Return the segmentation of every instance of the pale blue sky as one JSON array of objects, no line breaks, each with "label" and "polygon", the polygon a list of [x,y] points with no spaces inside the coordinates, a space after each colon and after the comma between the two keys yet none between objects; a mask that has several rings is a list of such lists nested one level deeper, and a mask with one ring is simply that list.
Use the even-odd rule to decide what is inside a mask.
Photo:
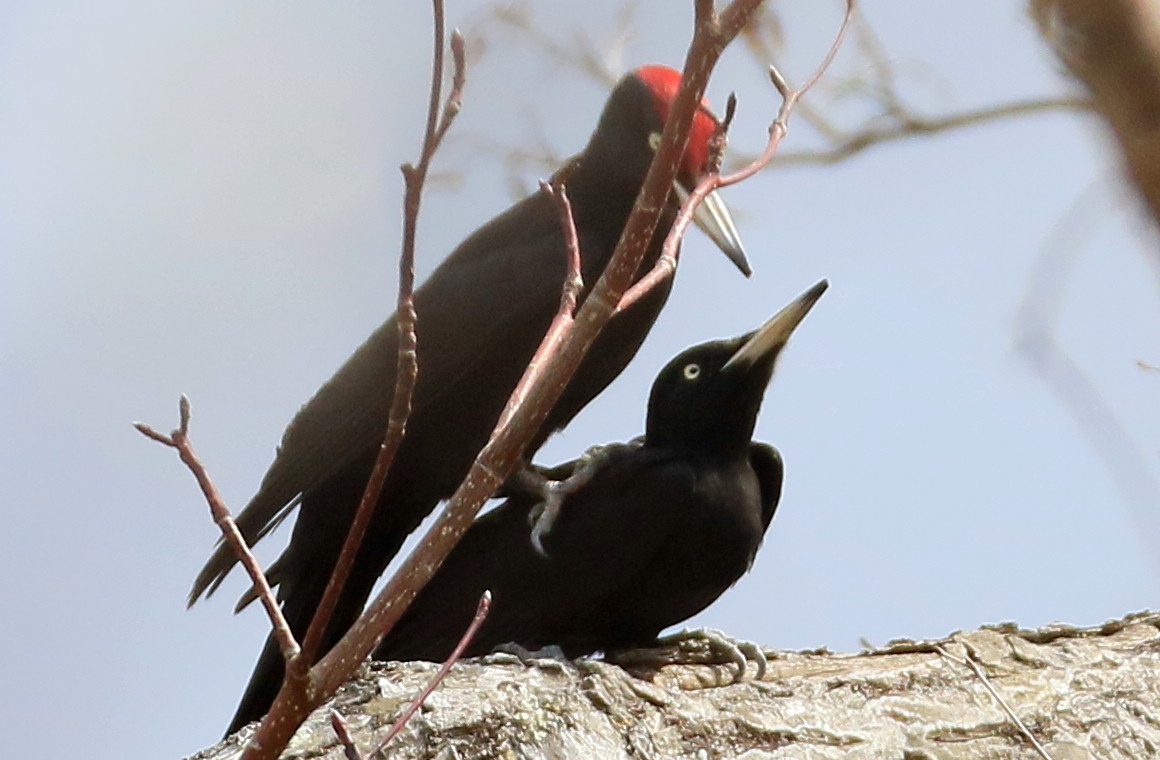
[{"label": "pale blue sky", "polygon": [[[0,581],[8,746],[17,754],[178,757],[213,743],[232,712],[265,631],[261,614],[229,615],[242,581],[233,578],[220,597],[185,612],[184,595],[217,535],[192,480],[173,455],[134,433],[132,419],[172,427],[180,392],[193,399],[195,443],[231,506],[240,508],[253,491],[291,414],[392,309],[400,187],[396,165],[416,154],[428,71],[428,3],[207,2],[175,6],[132,1],[102,3],[6,2],[0,11],[0,479],[5,484]],[[589,445],[639,434],[648,387],[661,364],[686,345],[750,329],[822,276],[832,285],[780,363],[756,436],[780,446],[788,466],[784,499],[753,572],[695,622],[778,647],[856,649],[860,637],[934,636],[992,621],[1092,623],[1155,604],[1160,582],[1154,502],[1128,502],[1074,422],[1013,348],[1014,321],[1037,256],[1077,255],[1057,333],[1070,355],[1092,378],[1138,445],[1152,479],[1160,475],[1160,374],[1137,368],[1138,359],[1160,364],[1160,310],[1154,237],[1119,182],[1103,133],[1091,119],[1055,113],[882,147],[839,165],[773,171],[728,193],[757,273],[747,282],[700,236],[690,236],[671,303],[632,367],[540,456],[549,463],[572,457]],[[506,146],[545,140],[563,155],[581,148],[605,96],[602,86],[541,59],[519,35],[493,27],[470,80],[463,114],[437,167],[465,172],[464,184],[429,194],[420,234],[420,271],[429,271],[460,238],[508,204],[507,176],[495,155],[470,156],[481,135]],[[1063,92],[1066,86],[1019,6],[1001,2],[877,3],[864,3],[916,106],[930,113]],[[755,150],[777,102],[757,67],[738,49],[728,53],[709,91],[718,105],[732,89],[742,98],[733,145]],[[623,64],[681,61],[691,13],[683,4],[642,1]],[[839,16],[837,4],[786,3],[787,74],[801,79],[826,47]],[[619,0],[600,0],[535,15],[549,33],[566,40],[576,27],[601,40],[612,27]],[[467,27],[479,18],[480,2],[448,4],[450,21]],[[865,74],[851,49],[835,64],[835,78]],[[813,138],[798,122],[786,148],[808,148]],[[285,531],[260,553],[272,559]]]}]

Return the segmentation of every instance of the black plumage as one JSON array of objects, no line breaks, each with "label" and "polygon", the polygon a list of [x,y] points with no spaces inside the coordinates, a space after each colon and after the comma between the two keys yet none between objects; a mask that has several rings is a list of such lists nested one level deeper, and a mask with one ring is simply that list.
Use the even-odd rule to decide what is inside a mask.
[{"label": "black plumage", "polygon": [[[323,652],[332,646],[358,617],[373,585],[405,539],[440,500],[452,494],[482,446],[556,311],[566,270],[566,258],[557,209],[549,195],[538,191],[485,224],[453,251],[416,292],[419,374],[406,436],[391,469],[365,539],[323,640]],[[393,317],[378,329],[294,417],[256,494],[238,517],[238,526],[251,544],[265,536],[298,505],[300,511],[288,547],[268,571],[294,634],[302,638],[317,607],[354,514],[387,425],[396,365],[397,327]],[[613,252],[653,155],[650,137],[662,130],[680,74],[652,65],[625,77],[612,92],[588,146],[563,169],[580,240],[585,287],[595,284]],[[608,323],[526,453],[529,458],[550,434],[561,427],[611,382],[634,356],[668,297],[671,281],[660,286]],[[264,715],[281,683],[283,660],[272,638],[267,641],[229,731]],[[697,115],[678,181],[691,188],[705,162],[714,119],[704,110]],[[236,562],[228,547],[219,546],[194,583],[189,602],[213,592]],[[706,230],[747,274],[747,267],[727,213]],[[671,198],[641,267],[642,274],[654,263],[677,208]]]},{"label": "black plumage", "polygon": [[669,362],[656,378],[649,398],[646,434],[635,443],[607,446],[590,460],[567,463],[547,474],[552,480],[564,479],[585,468],[584,482],[566,497],[539,554],[530,541],[530,525],[540,499],[533,493],[517,494],[477,520],[374,653],[376,660],[445,659],[469,623],[483,590],[493,591],[492,610],[466,651],[467,656],[483,654],[509,641],[529,650],[558,645],[568,657],[655,643],[658,633],[706,608],[749,569],[779,502],[783,474],[782,459],[774,447],[751,440],[764,392],[785,341],[828,286],[822,281],[753,333],[691,347]]}]

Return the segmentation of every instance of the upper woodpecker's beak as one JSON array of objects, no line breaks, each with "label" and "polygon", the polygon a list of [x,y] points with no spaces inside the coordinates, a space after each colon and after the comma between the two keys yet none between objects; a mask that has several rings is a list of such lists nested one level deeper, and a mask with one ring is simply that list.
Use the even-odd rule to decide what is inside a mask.
[{"label": "upper woodpecker's beak", "polygon": [[751,366],[760,359],[780,350],[788,341],[790,336],[806,316],[828,287],[828,281],[823,279],[780,311],[750,335],[740,348],[731,356],[722,369],[726,370],[734,366]]},{"label": "upper woodpecker's beak", "polygon": [[[694,213],[694,222],[715,243],[746,277],[750,277],[752,270],[746,256],[738,233],[728,208],[717,191],[713,191],[703,200]],[[673,183],[674,189],[681,203],[686,201],[690,193],[678,180]]]}]

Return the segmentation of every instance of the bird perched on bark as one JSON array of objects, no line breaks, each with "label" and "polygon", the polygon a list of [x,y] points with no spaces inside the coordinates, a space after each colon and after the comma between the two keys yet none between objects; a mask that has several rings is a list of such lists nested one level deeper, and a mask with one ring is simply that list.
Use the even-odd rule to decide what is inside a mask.
[{"label": "bird perched on bark", "polygon": [[513,643],[524,649],[559,647],[567,657],[655,644],[659,632],[705,609],[749,569],[779,502],[783,477],[782,459],[774,447],[751,440],[763,396],[779,355],[790,336],[828,286],[824,279],[752,333],[690,347],[668,363],[657,376],[649,396],[645,436],[636,442],[600,447],[595,454],[548,471],[547,477],[565,484],[565,494],[553,527],[542,537],[543,553],[534,546],[529,531],[543,494],[530,492],[515,495],[477,520],[373,653],[379,660],[445,660],[470,622],[482,592],[491,589],[491,611],[465,651],[465,656],[484,655],[500,644]]},{"label": "bird perched on bark", "polygon": [[[321,644],[325,653],[358,617],[373,585],[406,538],[440,500],[452,494],[483,445],[557,310],[568,259],[555,200],[542,190],[522,200],[478,229],[454,250],[415,293],[419,371],[405,437],[390,470],[363,543]],[[394,316],[374,332],[289,423],[274,460],[254,496],[236,520],[250,544],[269,534],[297,505],[299,513],[288,547],[267,571],[293,633],[301,639],[313,617],[347,533],[387,426],[395,380],[398,340]],[[645,66],[624,77],[613,90],[586,148],[563,168],[579,239],[586,296],[612,255],[654,154],[655,137],[663,130],[680,82],[680,73],[662,66]],[[525,453],[529,459],[549,435],[566,424],[622,371],[638,350],[670,293],[671,278],[610,320]],[[263,716],[280,686],[284,662],[275,641],[269,637],[228,731]],[[687,193],[703,173],[717,120],[704,107],[696,114],[675,185]],[[747,276],[750,271],[730,216],[719,198],[711,195],[695,220]],[[237,561],[228,547],[220,544],[193,584],[189,604],[214,591]],[[670,197],[637,276],[647,272],[657,258],[678,206],[676,190]]]}]

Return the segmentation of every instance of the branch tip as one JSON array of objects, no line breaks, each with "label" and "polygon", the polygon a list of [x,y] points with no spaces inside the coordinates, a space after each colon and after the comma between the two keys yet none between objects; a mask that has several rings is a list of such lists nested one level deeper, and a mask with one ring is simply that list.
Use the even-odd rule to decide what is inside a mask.
[{"label": "branch tip", "polygon": [[768,74],[772,83],[777,90],[780,96],[784,99],[789,97],[790,93],[790,86],[778,68],[771,64],[768,68]]},{"label": "branch tip", "polygon": [[398,717],[384,738],[370,754],[376,757],[400,731],[447,675],[454,663],[458,661],[471,642],[486,618],[490,608],[491,598],[491,590],[485,590],[481,596],[475,615],[452,652],[412,702]]},{"label": "branch tip", "polygon": [[171,447],[175,446],[173,439],[169,436],[162,434],[147,424],[142,422],[133,422],[132,425],[138,432],[151,439],[164,445]]},{"label": "branch tip", "polygon": [[730,127],[735,115],[738,100],[735,92],[730,92],[726,104],[725,115],[720,127],[723,131],[727,132]]},{"label": "branch tip", "polygon": [[331,709],[330,714],[331,724],[332,728],[343,747],[346,760],[364,760],[361,754],[355,745],[347,723],[343,716],[336,709]]}]

